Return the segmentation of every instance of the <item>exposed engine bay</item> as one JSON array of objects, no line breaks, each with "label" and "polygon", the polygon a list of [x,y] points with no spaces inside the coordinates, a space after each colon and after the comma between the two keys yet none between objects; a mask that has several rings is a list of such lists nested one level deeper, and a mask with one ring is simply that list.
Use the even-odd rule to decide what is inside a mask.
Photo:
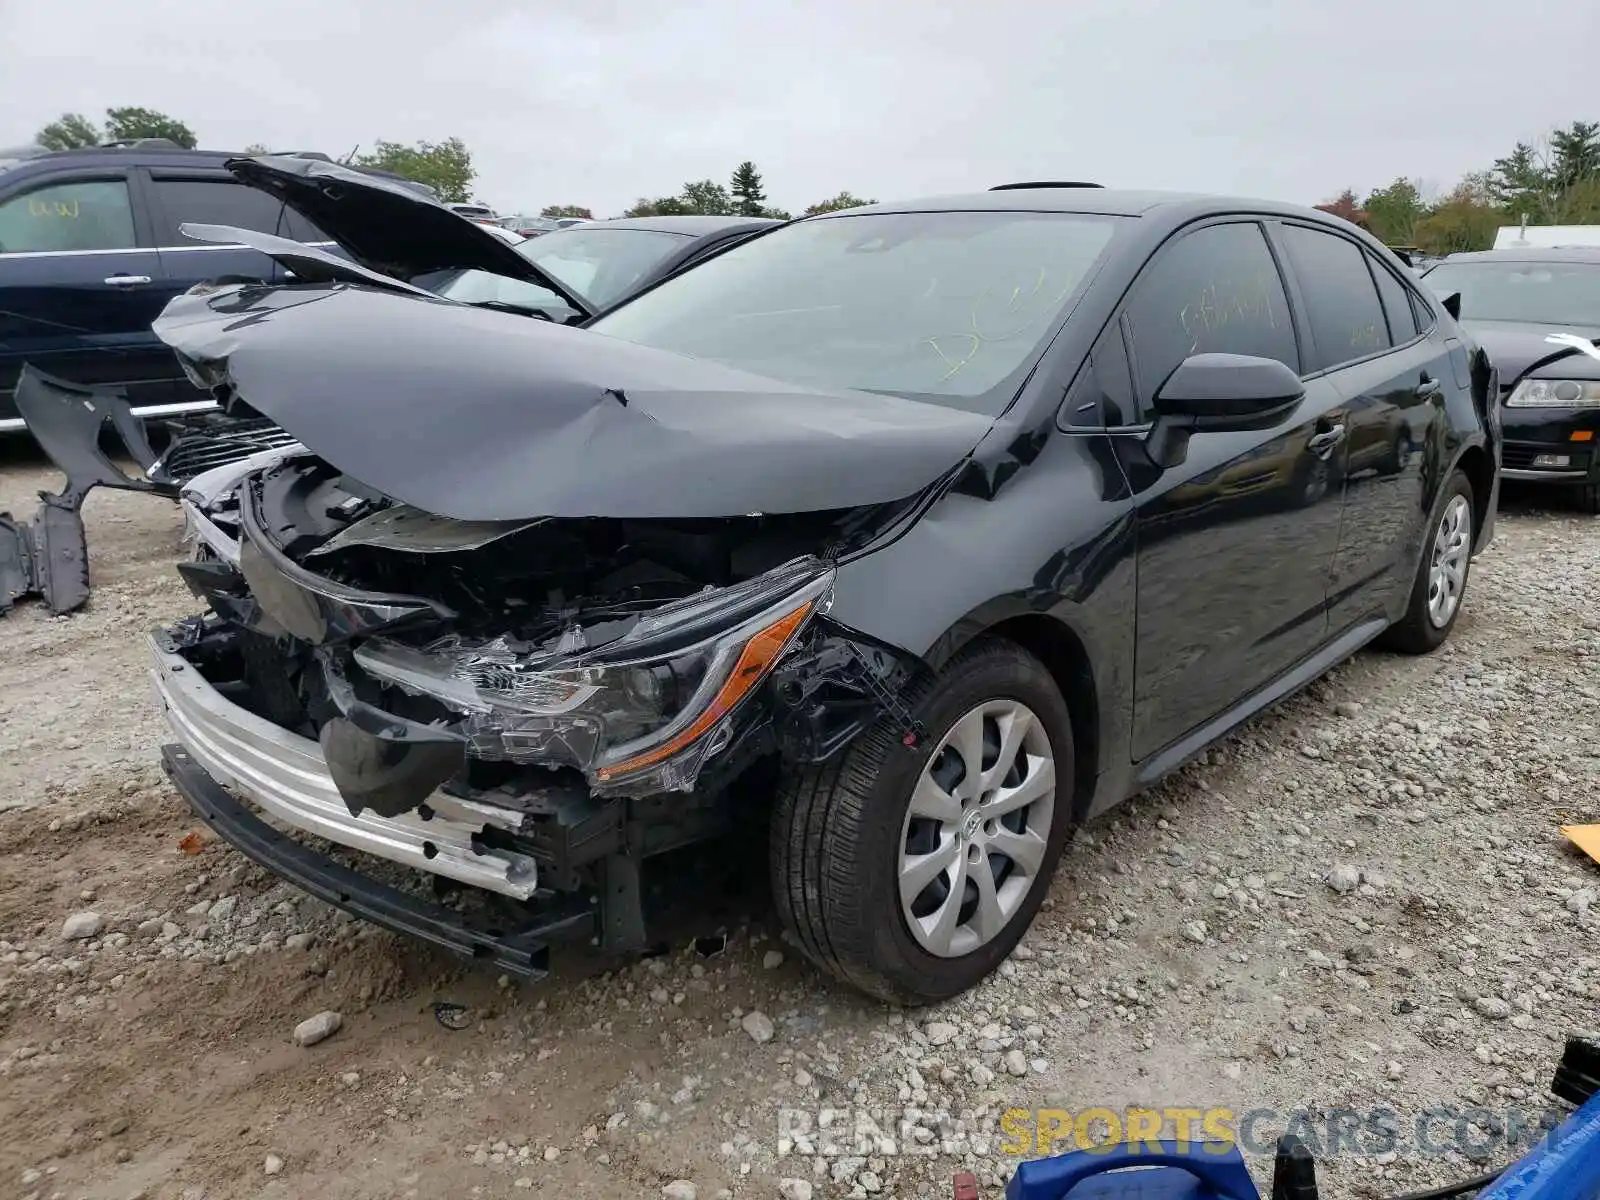
[{"label": "exposed engine bay", "polygon": [[888,679],[913,669],[892,652],[847,638],[825,619],[836,561],[894,525],[908,505],[788,515],[690,520],[548,519],[478,523],[438,517],[377,493],[310,454],[299,452],[262,469],[234,468],[237,484],[219,489],[202,476],[184,499],[199,552],[180,572],[212,610],[169,631],[170,644],[232,702],[284,729],[318,740],[349,811],[391,816],[423,807],[436,789],[515,809],[537,808],[554,784],[579,795],[636,797],[720,787],[755,759],[779,750],[810,762],[834,752],[898,690]]}]

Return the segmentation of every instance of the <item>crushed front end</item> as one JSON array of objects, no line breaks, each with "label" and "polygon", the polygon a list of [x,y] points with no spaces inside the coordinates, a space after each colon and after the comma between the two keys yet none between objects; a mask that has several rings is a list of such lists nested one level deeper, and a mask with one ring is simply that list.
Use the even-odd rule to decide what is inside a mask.
[{"label": "crushed front end", "polygon": [[[893,524],[905,506],[700,520],[573,518],[473,522],[436,516],[374,491],[303,450],[273,452],[196,478],[181,501],[198,551],[179,571],[208,610],[150,638],[156,689],[178,743],[165,749],[166,768],[197,812],[225,839],[262,864],[348,911],[526,976],[543,973],[549,941],[578,932],[619,953],[645,945],[639,866],[651,856],[724,832],[753,764],[776,755],[812,762],[838,751],[891,704],[916,664],[833,625],[827,615],[838,559]],[[446,906],[285,834],[268,821],[432,875],[437,890],[455,890],[487,904]]]}]

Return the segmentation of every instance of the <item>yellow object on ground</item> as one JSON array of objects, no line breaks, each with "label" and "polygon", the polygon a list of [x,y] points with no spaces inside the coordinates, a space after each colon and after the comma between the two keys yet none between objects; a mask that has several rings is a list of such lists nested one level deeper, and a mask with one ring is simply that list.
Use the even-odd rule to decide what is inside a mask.
[{"label": "yellow object on ground", "polygon": [[1575,826],[1564,826],[1560,829],[1575,845],[1595,861],[1600,863],[1600,825],[1577,825]]}]

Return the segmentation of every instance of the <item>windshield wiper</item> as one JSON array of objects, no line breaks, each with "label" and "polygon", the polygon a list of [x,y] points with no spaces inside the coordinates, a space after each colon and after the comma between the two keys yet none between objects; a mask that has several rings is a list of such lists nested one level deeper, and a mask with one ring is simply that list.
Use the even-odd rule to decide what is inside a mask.
[{"label": "windshield wiper", "polygon": [[468,302],[469,306],[478,307],[554,322],[554,318],[544,309],[516,304],[510,302],[498,300],[486,300],[482,301]]}]

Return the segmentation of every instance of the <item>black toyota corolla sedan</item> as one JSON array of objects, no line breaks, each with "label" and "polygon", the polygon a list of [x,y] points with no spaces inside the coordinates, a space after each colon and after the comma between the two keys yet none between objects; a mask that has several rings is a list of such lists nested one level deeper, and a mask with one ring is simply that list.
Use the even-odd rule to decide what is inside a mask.
[{"label": "black toyota corolla sedan", "polygon": [[1459,318],[1488,354],[1499,375],[1503,408],[1505,477],[1559,487],[1588,512],[1600,514],[1600,338],[1600,248],[1513,249],[1451,255],[1423,277],[1438,297],[1459,296]]},{"label": "black toyota corolla sedan", "polygon": [[[1499,489],[1492,368],[1447,313],[1377,241],[1323,213],[1264,202],[1034,185],[806,218],[745,242],[645,292],[581,329],[448,302],[378,275],[210,289],[175,300],[156,325],[196,380],[292,432],[296,446],[197,477],[184,501],[202,553],[181,570],[206,611],[151,637],[155,679],[173,733],[166,768],[203,820],[250,857],[338,906],[513,972],[542,974],[552,940],[575,932],[626,953],[649,938],[641,865],[756,814],[770,823],[770,874],[782,920],[818,966],[895,1002],[929,1002],[969,988],[1007,956],[1036,914],[1072,827],[1106,810],[1372,641],[1414,654],[1438,647],[1459,619],[1472,554],[1490,539]],[[283,826],[436,876],[463,897],[448,908],[382,882]]]}]

